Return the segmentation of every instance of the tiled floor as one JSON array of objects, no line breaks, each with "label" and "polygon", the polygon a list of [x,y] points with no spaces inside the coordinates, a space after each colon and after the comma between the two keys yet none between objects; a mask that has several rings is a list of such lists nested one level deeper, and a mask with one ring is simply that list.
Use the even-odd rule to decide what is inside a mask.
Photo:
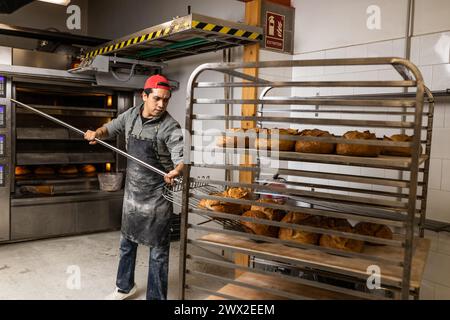
[{"label": "tiled floor", "polygon": [[[0,300],[10,299],[77,300],[101,300],[114,289],[118,258],[118,248],[120,233],[118,231],[79,236],[0,245]],[[148,247],[139,246],[135,275],[138,291],[137,299],[145,299],[145,289],[147,280],[148,262]],[[177,299],[179,278],[178,272],[179,260],[179,242],[172,242],[171,249],[169,272],[169,299]],[[203,299],[207,296],[197,293],[186,296],[191,299]],[[208,286],[213,289],[215,285],[219,288],[220,284],[211,284]]]}]

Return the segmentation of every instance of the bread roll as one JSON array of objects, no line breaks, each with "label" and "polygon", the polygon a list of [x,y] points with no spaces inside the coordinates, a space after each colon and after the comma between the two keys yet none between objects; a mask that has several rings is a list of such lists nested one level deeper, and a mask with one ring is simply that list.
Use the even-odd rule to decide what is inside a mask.
[{"label": "bread roll", "polygon": [[89,165],[85,165],[81,166],[80,171],[82,173],[87,176],[92,176],[96,174],[96,167],[92,165],[88,164]]},{"label": "bread roll", "polygon": [[[332,143],[328,143],[315,141],[302,141],[298,140],[300,141],[296,141],[295,148],[295,152],[308,153],[329,154],[334,153],[336,144]],[[300,132],[299,136],[323,137],[332,137],[334,136],[327,131],[323,131],[318,129],[311,130],[304,130]]]},{"label": "bread roll", "polygon": [[[381,148],[378,146],[359,144],[337,144],[336,149],[336,153],[340,155],[355,156],[371,157],[375,157],[380,154]],[[345,133],[343,137],[345,139],[356,139],[373,140],[377,139],[375,134],[368,131],[361,132],[357,131],[350,131]]]},{"label": "bread roll", "polygon": [[[241,223],[246,231],[253,234],[267,236],[272,237],[276,237],[278,233],[278,227],[261,224],[260,224],[253,222],[241,221]],[[266,214],[260,211],[247,211],[241,216],[245,217],[249,217],[269,220]]]},{"label": "bread roll", "polygon": [[55,170],[51,167],[43,166],[38,166],[34,171],[35,174],[38,175],[53,175],[55,174]]},{"label": "bread roll", "polygon": [[[366,222],[359,222],[354,226],[355,233],[367,236],[371,236],[390,240],[393,239],[393,235],[392,231],[388,226],[384,225]],[[373,245],[382,245],[384,244],[379,244],[366,241],[366,244]]]},{"label": "bread roll", "polygon": [[[399,156],[410,157],[412,153],[412,147],[400,147],[388,146],[384,146],[382,149],[382,154],[392,156]],[[413,136],[409,136],[404,134],[395,134],[397,135],[393,135],[390,137],[384,136],[383,140],[386,141],[406,142],[410,142],[413,140]],[[420,146],[420,155],[422,152],[422,146]]]},{"label": "bread roll", "polygon": [[[286,228],[280,228],[279,233],[279,239],[283,240],[287,240],[294,241],[304,244],[310,244],[317,245],[320,235],[316,233]],[[288,212],[286,216],[280,222],[316,227],[320,227],[320,220],[317,216],[313,216],[299,212]]]},{"label": "bread roll", "polygon": [[[364,241],[324,234],[320,238],[320,246],[352,252],[357,252],[359,253],[363,251]],[[321,220],[321,227],[326,229],[330,229],[344,232],[353,233],[353,229],[351,225],[348,221],[344,219],[330,218],[326,218]]]},{"label": "bread roll", "polygon": [[[259,211],[263,212],[267,216],[269,220],[276,221],[281,221],[284,216],[285,215],[283,210],[275,209],[256,205],[252,205],[250,209],[252,211]],[[274,200],[270,199],[260,199],[256,202],[263,203],[279,204],[278,203],[278,202]]]},{"label": "bread roll", "polygon": [[249,138],[247,137],[240,136],[238,137],[233,135],[237,133],[241,134],[245,134],[246,130],[241,128],[234,128],[230,129],[227,129],[226,132],[225,136],[217,136],[216,139],[216,145],[220,147],[237,148],[248,148],[249,146]]},{"label": "bread roll", "polygon": [[68,165],[61,167],[58,171],[58,173],[61,175],[68,175],[72,176],[73,175],[77,175],[78,173],[78,168],[77,170],[76,166],[70,165]]},{"label": "bread roll", "polygon": [[28,167],[22,166],[16,166],[15,169],[15,176],[23,176],[27,175],[31,173],[30,169],[26,168]]},{"label": "bread roll", "polygon": [[298,132],[294,129],[260,129],[258,136],[255,140],[255,148],[258,149],[268,150],[287,151],[293,151],[295,146],[295,140],[286,140],[280,139],[280,135],[296,135]]},{"label": "bread roll", "polygon": [[242,205],[238,204],[227,202],[225,200],[227,196],[227,192],[225,191],[226,192],[216,193],[210,194],[210,195],[222,197],[225,199],[221,200],[201,199],[198,206],[201,208],[205,208],[213,211],[227,213],[240,215],[244,211]]}]

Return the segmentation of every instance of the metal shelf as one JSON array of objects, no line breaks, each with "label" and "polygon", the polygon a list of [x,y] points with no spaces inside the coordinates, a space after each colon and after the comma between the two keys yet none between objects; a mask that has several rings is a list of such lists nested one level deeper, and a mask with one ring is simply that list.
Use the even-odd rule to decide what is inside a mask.
[{"label": "metal shelf", "polygon": [[[433,94],[425,87],[421,73],[411,62],[400,58],[360,58],[350,59],[273,61],[255,63],[215,63],[201,65],[192,73],[188,87],[186,129],[195,135],[185,146],[192,152],[185,154],[186,167],[182,208],[182,258],[180,299],[184,298],[185,290],[207,290],[190,286],[185,254],[191,259],[205,260],[201,255],[191,253],[190,248],[218,249],[288,264],[294,268],[309,268],[332,275],[335,279],[351,277],[355,286],[350,290],[334,284],[326,289],[367,299],[380,298],[407,299],[418,296],[430,243],[423,236],[425,220],[434,106]],[[253,148],[251,138],[262,137],[252,132],[232,134],[236,137],[248,138],[250,148],[216,147],[213,139],[200,140],[205,136],[211,137],[224,135],[223,128],[215,123],[226,122],[225,128],[234,121],[250,122],[260,128],[270,127],[279,122],[290,128],[312,129],[316,126],[333,134],[339,132],[338,137],[314,137],[290,136],[287,140],[411,148],[411,157],[378,156],[374,157],[360,157],[329,154],[299,153],[292,151],[260,150]],[[405,81],[343,81],[313,82],[279,81],[247,76],[239,72],[248,68],[258,69],[261,76],[264,68],[288,68],[375,65],[390,65]],[[213,211],[197,207],[201,199],[215,200],[242,206],[247,209],[251,205],[290,212],[298,212],[318,218],[345,218],[352,227],[346,231],[320,226],[303,225]],[[315,87],[413,87],[417,89],[414,94],[400,94],[315,97],[266,96],[270,88]],[[352,251],[325,246],[317,240],[314,244],[281,239],[274,235],[249,233],[242,229],[242,222],[251,222],[257,225],[295,230],[365,242],[364,249]],[[361,140],[346,141],[340,136],[346,127],[348,132],[356,127],[375,128],[390,134],[406,132],[414,137],[407,143],[381,141],[381,136],[369,142]],[[251,189],[253,197],[242,199],[225,198],[216,194],[201,194],[191,185],[215,185],[219,191],[232,186]],[[254,106],[258,116],[241,116],[224,114],[212,115],[201,114],[202,104],[212,108],[216,105]],[[258,99],[217,99],[217,88],[229,89],[247,87],[265,87]],[[358,221],[388,225],[393,233],[393,239],[380,239],[373,235],[354,234],[354,226]],[[381,290],[364,291],[356,285],[367,279],[367,267],[371,265],[379,265],[382,271]],[[234,76],[227,83],[197,82],[201,75],[211,72]],[[230,280],[229,285],[264,292],[266,285],[237,280]],[[219,178],[225,170],[225,176],[234,177],[253,174],[263,178],[250,183],[238,182]],[[268,195],[286,201],[283,203],[257,203],[257,195]],[[318,114],[314,119],[286,107],[302,105],[313,109],[303,111]],[[238,270],[252,271],[236,262],[228,264]],[[258,106],[280,106],[280,110],[273,108],[267,114]],[[230,292],[225,287],[218,292],[230,299]],[[191,219],[193,215],[207,220],[197,223]],[[323,284],[312,280],[311,286],[321,288]],[[201,98],[197,97],[197,88],[201,88]],[[275,139],[284,140],[287,136],[276,136]],[[214,135],[211,130],[200,131],[204,128],[214,128]],[[345,111],[338,115],[340,107],[345,107]],[[290,292],[283,297],[294,298]],[[383,246],[373,246],[367,243],[377,243]],[[214,265],[218,261],[206,261]],[[235,290],[235,297],[239,297],[239,292]],[[192,172],[202,177],[193,177]]]}]

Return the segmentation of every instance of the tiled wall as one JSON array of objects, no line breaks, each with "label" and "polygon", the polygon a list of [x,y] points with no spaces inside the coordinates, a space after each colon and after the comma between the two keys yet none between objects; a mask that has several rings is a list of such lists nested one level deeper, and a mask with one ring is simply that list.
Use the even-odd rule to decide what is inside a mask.
[{"label": "tiled wall", "polygon": [[[448,99],[439,100],[436,105],[434,123],[428,198],[427,218],[446,222],[450,222],[450,103]],[[411,45],[411,60],[418,66],[422,73],[426,84],[431,90],[442,90],[450,88],[450,32],[440,32],[427,35],[413,37]],[[450,299],[450,235],[446,233],[439,233],[427,232],[426,237],[432,240],[432,247],[426,267],[421,294],[421,299]],[[395,73],[390,66],[378,66],[344,67],[339,66],[328,68],[294,68],[292,77],[294,81],[333,80],[394,80]],[[405,57],[405,38],[379,42],[295,55],[294,59],[347,58],[392,56]],[[293,90],[292,95],[303,96],[373,93],[388,92],[382,88],[303,88]],[[362,174],[389,177],[393,173],[386,170],[359,168],[350,168],[345,170],[328,166],[309,164],[300,166],[302,169],[315,170],[325,169],[330,171],[338,169],[339,173]],[[327,128],[335,134],[343,134],[349,128]],[[339,185],[355,187],[357,185],[342,181]],[[388,133],[380,130],[371,130],[376,132],[377,136]],[[382,116],[379,120],[387,120],[392,118]],[[379,190],[380,186],[372,186],[373,190]],[[291,165],[292,169],[299,166]],[[391,91],[398,90],[391,87]]]}]

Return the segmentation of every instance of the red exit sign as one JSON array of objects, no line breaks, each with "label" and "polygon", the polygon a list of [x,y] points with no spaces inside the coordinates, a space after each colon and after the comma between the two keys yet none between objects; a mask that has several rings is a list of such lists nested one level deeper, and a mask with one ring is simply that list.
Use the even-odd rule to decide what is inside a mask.
[{"label": "red exit sign", "polygon": [[273,12],[267,11],[266,14],[265,46],[267,48],[283,51],[284,49],[284,44],[285,16]]}]

